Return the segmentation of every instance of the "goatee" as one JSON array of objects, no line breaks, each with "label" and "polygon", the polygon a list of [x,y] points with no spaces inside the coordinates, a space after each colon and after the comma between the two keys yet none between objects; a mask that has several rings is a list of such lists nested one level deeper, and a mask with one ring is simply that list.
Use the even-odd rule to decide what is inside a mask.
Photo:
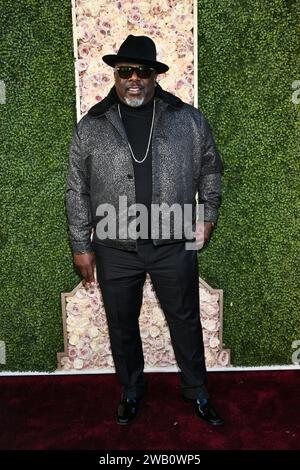
[{"label": "goatee", "polygon": [[137,107],[142,105],[144,101],[144,98],[133,98],[129,99],[128,97],[124,97],[126,104],[132,107]]}]

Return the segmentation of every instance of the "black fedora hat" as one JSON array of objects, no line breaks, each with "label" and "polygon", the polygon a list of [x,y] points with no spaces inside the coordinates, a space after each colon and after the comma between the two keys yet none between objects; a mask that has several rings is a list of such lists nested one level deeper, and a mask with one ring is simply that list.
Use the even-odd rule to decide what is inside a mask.
[{"label": "black fedora hat", "polygon": [[144,64],[154,68],[158,73],[162,73],[166,72],[169,68],[166,64],[156,61],[156,47],[154,41],[150,37],[144,36],[139,36],[129,35],[121,45],[119,49],[117,54],[113,54],[105,55],[102,58],[103,61],[110,66],[114,67],[117,62],[132,62]]}]

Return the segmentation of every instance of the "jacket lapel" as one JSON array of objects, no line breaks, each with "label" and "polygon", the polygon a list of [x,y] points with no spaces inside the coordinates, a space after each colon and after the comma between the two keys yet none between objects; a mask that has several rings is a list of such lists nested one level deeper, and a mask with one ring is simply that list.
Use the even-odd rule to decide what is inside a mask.
[{"label": "jacket lapel", "polygon": [[105,115],[109,121],[116,129],[122,137],[123,139],[127,140],[127,137],[125,129],[123,123],[120,118],[118,111],[118,108],[116,103],[110,107],[105,113]]},{"label": "jacket lapel", "polygon": [[[122,137],[123,138],[127,141],[127,135],[122,121],[119,116],[117,104],[116,103],[113,105],[104,113],[106,117],[109,121],[116,129]],[[168,106],[166,102],[162,101],[162,99],[156,97],[155,102],[156,106],[155,113],[154,126],[153,133],[154,133],[161,114],[163,110],[164,109]]]}]

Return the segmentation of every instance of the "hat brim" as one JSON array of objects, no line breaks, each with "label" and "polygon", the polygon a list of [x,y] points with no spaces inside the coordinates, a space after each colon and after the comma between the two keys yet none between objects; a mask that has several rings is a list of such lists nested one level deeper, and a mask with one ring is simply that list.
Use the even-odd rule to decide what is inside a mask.
[{"label": "hat brim", "polygon": [[119,62],[133,62],[138,64],[140,63],[154,68],[158,74],[163,73],[164,73],[169,70],[169,68],[166,64],[156,61],[152,61],[145,59],[131,57],[123,56],[115,54],[111,54],[109,55],[103,55],[102,59],[106,64],[112,67],[113,67]]}]

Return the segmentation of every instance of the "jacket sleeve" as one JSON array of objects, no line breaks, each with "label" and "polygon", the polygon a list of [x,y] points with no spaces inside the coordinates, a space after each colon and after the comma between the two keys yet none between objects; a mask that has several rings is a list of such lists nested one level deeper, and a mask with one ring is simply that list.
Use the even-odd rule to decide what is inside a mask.
[{"label": "jacket sleeve", "polygon": [[218,210],[221,204],[221,177],[224,172],[224,167],[213,137],[211,129],[206,119],[202,114],[201,137],[201,167],[198,185],[199,204],[204,204],[204,221],[211,221],[216,222],[218,217]]},{"label": "jacket sleeve", "polygon": [[79,122],[75,128],[71,143],[69,157],[69,167],[66,188],[65,199],[67,214],[69,231],[69,235],[72,247],[73,253],[82,253],[92,251],[91,241],[90,239],[92,227],[92,219],[90,205],[89,180],[84,159],[84,154],[81,141],[78,130]]}]

